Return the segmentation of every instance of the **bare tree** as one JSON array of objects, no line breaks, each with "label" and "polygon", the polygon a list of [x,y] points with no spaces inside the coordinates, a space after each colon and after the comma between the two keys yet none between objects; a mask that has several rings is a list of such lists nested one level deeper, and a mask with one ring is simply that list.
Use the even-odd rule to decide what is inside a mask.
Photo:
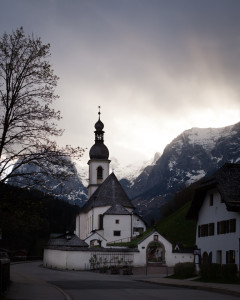
[{"label": "bare tree", "polygon": [[[61,117],[59,111],[55,111],[51,106],[52,102],[59,98],[55,93],[55,89],[57,85],[58,78],[54,73],[49,62],[50,52],[50,44],[44,45],[40,38],[36,38],[32,35],[26,36],[22,27],[9,34],[5,33],[0,39],[0,181],[5,182],[10,178],[16,178],[20,175],[18,169],[27,164],[37,166],[33,171],[21,172],[21,176],[32,178],[38,174],[45,174],[60,178],[64,178],[73,174],[75,168],[72,168],[72,162],[65,157],[70,157],[80,158],[84,150],[81,148],[73,148],[70,146],[59,148],[53,139],[62,135],[63,130],[57,128],[56,121],[59,121]],[[52,166],[61,166],[56,169]]]}]

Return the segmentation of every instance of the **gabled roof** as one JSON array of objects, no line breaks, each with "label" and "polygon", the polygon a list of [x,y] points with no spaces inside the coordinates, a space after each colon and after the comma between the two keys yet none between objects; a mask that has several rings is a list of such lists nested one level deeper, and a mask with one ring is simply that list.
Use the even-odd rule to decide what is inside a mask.
[{"label": "gabled roof", "polygon": [[61,246],[68,247],[88,247],[88,244],[75,235],[65,235],[57,238],[53,238],[49,240],[47,246],[52,246],[63,247]]},{"label": "gabled roof", "polygon": [[122,205],[124,207],[134,208],[133,204],[131,202],[126,193],[119,182],[114,173],[111,173],[92,195],[88,201],[85,204],[81,210],[83,212],[87,212],[94,207],[108,206],[112,206],[118,204]]},{"label": "gabled roof", "polygon": [[215,188],[218,190],[222,198],[226,205],[227,210],[232,211],[240,211],[240,164],[233,164],[227,163],[222,166],[211,178],[204,180],[200,186],[195,191],[191,206],[187,214],[187,218],[192,219],[198,219],[198,213],[203,203],[206,194],[208,190]]},{"label": "gabled roof", "polygon": [[120,204],[115,204],[107,210],[104,214],[105,215],[131,215],[131,213],[125,208]]}]

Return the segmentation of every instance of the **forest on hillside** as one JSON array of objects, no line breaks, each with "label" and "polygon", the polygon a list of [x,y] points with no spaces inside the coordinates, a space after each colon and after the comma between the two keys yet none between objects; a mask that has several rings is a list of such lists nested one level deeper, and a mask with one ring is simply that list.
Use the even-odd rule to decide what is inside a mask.
[{"label": "forest on hillside", "polygon": [[5,249],[12,255],[19,250],[24,251],[29,256],[42,256],[43,252],[43,249],[47,242],[51,233],[64,233],[68,230],[73,232],[75,225],[75,216],[79,210],[79,207],[71,205],[68,203],[42,193],[36,190],[31,190],[15,187],[2,183],[0,186],[0,229],[1,233],[0,242],[0,248]]}]

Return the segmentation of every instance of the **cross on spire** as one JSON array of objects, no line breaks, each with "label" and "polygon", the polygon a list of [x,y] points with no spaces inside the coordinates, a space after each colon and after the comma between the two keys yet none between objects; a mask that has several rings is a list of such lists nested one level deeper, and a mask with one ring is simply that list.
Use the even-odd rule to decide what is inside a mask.
[{"label": "cross on spire", "polygon": [[98,111],[99,117],[99,121],[100,119],[101,111],[100,113],[101,106],[98,106],[99,112]]}]

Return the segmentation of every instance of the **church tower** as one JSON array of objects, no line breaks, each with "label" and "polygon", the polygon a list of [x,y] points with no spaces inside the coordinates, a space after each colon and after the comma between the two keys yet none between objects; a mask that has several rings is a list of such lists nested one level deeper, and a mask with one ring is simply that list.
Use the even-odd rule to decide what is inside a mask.
[{"label": "church tower", "polygon": [[104,125],[100,119],[101,112],[100,111],[100,106],[99,109],[99,113],[98,111],[99,118],[95,125],[95,143],[91,148],[89,153],[90,159],[88,162],[89,168],[89,179],[88,194],[88,198],[90,198],[92,194],[93,194],[100,184],[102,184],[105,179],[109,176],[109,166],[110,162],[109,157],[109,151],[107,147],[105,146],[104,141],[104,130],[103,132]]}]

